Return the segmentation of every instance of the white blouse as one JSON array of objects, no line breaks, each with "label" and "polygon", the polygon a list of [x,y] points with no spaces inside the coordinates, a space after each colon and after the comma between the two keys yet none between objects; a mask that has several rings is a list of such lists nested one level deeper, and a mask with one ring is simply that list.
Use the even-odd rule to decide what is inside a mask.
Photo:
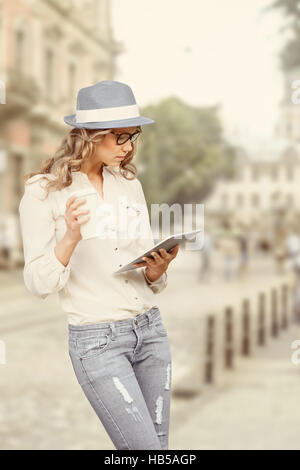
[{"label": "white blouse", "polygon": [[[112,273],[154,246],[154,241],[146,203],[141,183],[137,178],[128,181],[119,173],[119,167],[103,166],[103,199],[97,191],[99,208],[106,202],[118,212],[120,199],[127,201],[128,219],[146,224],[146,235],[137,238],[121,235],[117,218],[105,229],[110,235],[78,241],[67,266],[63,265],[55,255],[54,249],[58,241],[62,239],[66,231],[67,227],[64,217],[66,208],[66,202],[75,190],[87,188],[96,190],[84,172],[73,172],[71,185],[60,190],[52,191],[44,201],[46,181],[41,179],[42,174],[33,176],[26,181],[24,194],[20,202],[19,210],[25,262],[23,274],[26,287],[33,295],[45,299],[49,294],[58,293],[61,307],[68,315],[68,323],[78,325],[120,320],[132,318],[158,305],[154,300],[154,295],[162,291],[167,285],[167,272],[154,282],[150,282],[145,275],[146,266],[116,275]],[[140,220],[141,212],[135,208],[142,203],[147,216]],[[77,210],[85,210],[84,203]],[[50,174],[46,174],[50,179],[55,177]]]}]

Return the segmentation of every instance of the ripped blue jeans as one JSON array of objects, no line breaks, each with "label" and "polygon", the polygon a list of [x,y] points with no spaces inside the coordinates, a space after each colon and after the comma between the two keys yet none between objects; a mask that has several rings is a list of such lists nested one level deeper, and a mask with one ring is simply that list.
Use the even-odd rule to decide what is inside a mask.
[{"label": "ripped blue jeans", "polygon": [[171,353],[169,341],[159,308],[156,306],[134,318],[124,320],[102,323],[82,325],[69,325],[69,353],[77,379],[87,398],[100,420],[117,450],[129,450],[168,449],[171,388]]}]

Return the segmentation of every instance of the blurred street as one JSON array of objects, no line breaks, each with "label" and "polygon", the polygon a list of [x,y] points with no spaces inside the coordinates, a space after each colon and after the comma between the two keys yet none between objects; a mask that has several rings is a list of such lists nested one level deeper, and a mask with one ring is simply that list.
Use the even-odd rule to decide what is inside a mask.
[{"label": "blurred street", "polygon": [[[23,284],[22,269],[0,273],[1,331],[0,339],[6,344],[6,364],[0,365],[1,378],[0,429],[1,449],[113,449],[111,442],[77,382],[68,354],[67,326],[66,318],[60,309],[56,295],[42,301],[30,295]],[[299,448],[298,429],[299,415],[297,403],[300,392],[299,367],[291,362],[291,342],[300,337],[300,328],[294,325],[250,358],[239,359],[237,370],[228,372],[228,380],[219,386],[206,385],[201,393],[192,398],[171,398],[170,449],[275,448]],[[252,293],[273,277],[273,262],[265,258],[252,258],[247,279],[241,280],[224,281],[220,275],[222,260],[216,255],[214,280],[209,283],[198,283],[197,276],[199,266],[196,253],[180,250],[176,261],[168,270],[169,286],[157,299],[170,339],[173,361],[173,380],[185,364],[190,365],[195,359],[189,347],[195,333],[195,321],[212,309],[216,309]],[[282,424],[286,431],[281,435]]]},{"label": "blurred street", "polygon": [[[71,1],[4,0],[0,2],[0,424],[0,450],[96,449],[113,450],[114,446],[77,381],[68,352],[68,320],[56,293],[44,299],[33,296],[25,287],[23,276],[24,263],[35,292],[54,292],[58,287],[70,292],[69,302],[85,315],[93,287],[102,302],[105,288],[99,288],[100,269],[95,268],[93,280],[87,278],[94,259],[89,250],[71,250],[78,239],[77,214],[67,206],[65,196],[75,188],[79,170],[83,187],[96,190],[104,203],[132,190],[126,210],[134,208],[133,223],[142,215],[136,204],[143,192],[156,242],[172,234],[177,234],[205,227],[200,249],[189,252],[184,244],[168,268],[168,285],[152,302],[159,307],[171,346],[172,368],[167,370],[172,392],[169,449],[299,449],[298,437],[300,382],[300,242],[300,0],[205,1],[192,0],[186,9],[179,0],[149,3],[133,0],[128,4],[120,0],[77,0]],[[39,186],[30,185],[37,175],[54,179],[48,188],[52,194],[41,203]],[[106,185],[102,166],[118,166],[122,177],[116,185]],[[57,259],[66,267],[71,255],[74,274],[63,284],[66,273],[51,255],[53,246],[58,246]],[[138,124],[142,133],[122,136]],[[138,244],[127,241],[127,246],[134,254]],[[122,293],[117,308],[124,309]],[[99,212],[91,207],[92,220]],[[117,257],[123,247],[118,239]],[[130,289],[124,292],[130,302]],[[218,79],[221,64],[222,80]]]}]

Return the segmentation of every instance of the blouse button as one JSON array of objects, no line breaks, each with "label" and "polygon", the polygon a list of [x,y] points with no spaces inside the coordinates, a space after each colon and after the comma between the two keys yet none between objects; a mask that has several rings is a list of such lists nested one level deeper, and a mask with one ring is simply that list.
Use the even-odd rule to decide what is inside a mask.
[{"label": "blouse button", "polygon": [[118,250],[118,246],[117,248],[116,246],[115,251]]},{"label": "blouse button", "polygon": [[122,264],[120,264],[119,267],[122,267]]},{"label": "blouse button", "polygon": [[129,280],[125,279],[125,283],[128,283],[128,281]]}]

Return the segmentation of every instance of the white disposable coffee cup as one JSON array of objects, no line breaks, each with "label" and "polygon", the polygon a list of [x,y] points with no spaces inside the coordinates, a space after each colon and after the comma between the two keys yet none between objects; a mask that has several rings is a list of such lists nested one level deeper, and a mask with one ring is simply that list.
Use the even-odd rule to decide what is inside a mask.
[{"label": "white disposable coffee cup", "polygon": [[72,192],[71,196],[75,195],[78,199],[86,199],[86,202],[78,207],[78,210],[87,210],[91,211],[87,214],[78,216],[78,220],[79,222],[88,216],[91,218],[88,221],[81,225],[80,226],[80,230],[83,241],[84,240],[92,238],[97,237],[97,219],[96,212],[98,205],[98,193],[91,189],[87,188]]}]

